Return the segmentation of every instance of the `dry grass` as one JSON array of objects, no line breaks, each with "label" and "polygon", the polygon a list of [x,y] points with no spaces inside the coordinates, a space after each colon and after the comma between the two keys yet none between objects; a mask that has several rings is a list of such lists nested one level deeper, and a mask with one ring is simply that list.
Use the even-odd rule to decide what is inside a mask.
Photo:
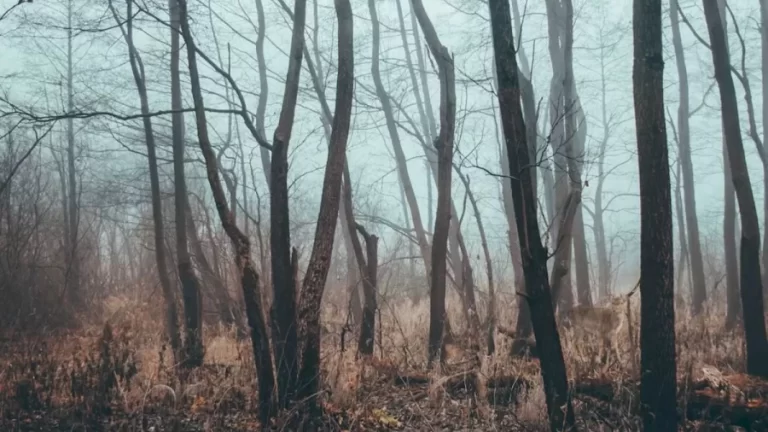
[{"label": "dry grass", "polygon": [[[206,364],[198,370],[182,374],[175,373],[162,337],[161,312],[150,302],[113,297],[104,304],[104,320],[83,328],[76,333],[39,335],[11,335],[4,340],[0,357],[0,430],[24,430],[255,430],[256,383],[249,343],[236,341],[234,333],[220,328],[206,328]],[[481,420],[473,409],[471,383],[462,383],[463,373],[471,363],[466,354],[458,351],[439,376],[426,376],[424,382],[402,383],[396,376],[425,376],[428,303],[401,300],[382,301],[375,359],[362,361],[355,358],[356,335],[343,330],[344,317],[337,306],[328,305],[322,313],[327,332],[324,338],[322,366],[326,395],[324,404],[329,430],[546,430],[546,410],[537,361],[508,357],[509,341],[497,334],[497,353],[486,360],[491,413]],[[618,343],[621,356],[602,363],[596,354],[599,340],[575,340],[568,330],[562,334],[569,377],[573,383],[615,382],[610,403],[595,397],[576,393],[574,405],[585,430],[638,430],[636,380],[639,353],[631,348],[629,332],[623,332]],[[721,315],[710,310],[705,321],[697,322],[678,312],[677,336],[679,377],[683,384],[699,380],[703,366],[711,366],[725,374],[742,371],[744,355],[742,335],[724,333]],[[455,328],[464,328],[455,298],[448,301]],[[633,340],[638,340],[638,304],[632,306]],[[515,322],[507,307],[500,318],[507,324]],[[688,423],[686,429],[696,430],[696,424]],[[340,349],[343,334],[345,350]]]}]

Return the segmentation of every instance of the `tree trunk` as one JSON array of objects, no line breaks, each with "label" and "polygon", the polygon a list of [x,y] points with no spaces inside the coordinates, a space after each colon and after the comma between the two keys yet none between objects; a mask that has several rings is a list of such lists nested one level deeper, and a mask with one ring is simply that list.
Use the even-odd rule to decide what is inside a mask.
[{"label": "tree trunk", "polygon": [[[125,31],[120,27],[128,48],[130,66],[139,97],[147,149],[149,174],[150,178],[153,231],[156,264],[160,283],[166,305],[166,327],[172,351],[177,362],[181,360],[181,339],[178,322],[178,314],[174,292],[167,264],[166,250],[164,242],[164,225],[162,213],[162,204],[155,143],[152,120],[149,114],[149,106],[143,62],[135,47],[133,40],[133,14],[132,9],[133,1],[126,1],[127,8],[126,15],[127,19]],[[118,25],[121,21],[110,0],[109,6]]]},{"label": "tree trunk", "polygon": [[730,63],[723,24],[716,4],[711,1],[704,1],[704,8],[711,45],[715,74],[720,93],[723,128],[734,189],[738,200],[741,218],[741,261],[740,284],[747,352],[747,373],[768,378],[768,341],[766,337],[763,296],[760,266],[760,241],[759,224],[741,136],[737,102],[733,80],[730,70]]},{"label": "tree trunk", "polygon": [[431,250],[422,221],[421,215],[407,166],[407,160],[402,148],[398,131],[390,100],[382,81],[379,67],[380,61],[380,26],[374,0],[369,0],[368,4],[372,22],[372,54],[371,71],[379,101],[382,107],[393,148],[400,181],[403,187],[408,204],[421,254],[424,259],[427,279],[429,277],[432,266]]},{"label": "tree trunk", "polygon": [[[514,288],[516,293],[525,293],[525,283],[520,252],[519,234],[517,229],[511,183],[507,181],[502,181],[502,201],[508,228],[507,232],[508,246],[514,274]],[[515,341],[520,340],[525,340],[531,336],[533,332],[528,304],[522,297],[516,296],[518,313],[515,330],[518,337]],[[500,162],[502,175],[506,178],[510,178],[509,159],[506,146],[499,136],[499,125],[495,123],[496,138],[500,146]],[[514,341],[510,351],[515,355],[523,354],[526,347]],[[498,82],[495,62],[493,68],[495,89],[498,93]],[[493,122],[497,123],[496,115]],[[505,132],[501,130],[502,138]]]},{"label": "tree trunk", "polygon": [[274,386],[273,366],[271,357],[266,323],[261,302],[259,276],[251,259],[250,242],[237,226],[228,205],[226,195],[219,176],[218,164],[208,136],[206,115],[196,60],[196,48],[187,19],[187,0],[179,0],[179,12],[181,29],[187,49],[190,76],[196,119],[199,144],[205,161],[207,176],[222,226],[232,243],[235,255],[245,302],[247,320],[251,330],[251,338],[259,388],[259,416],[262,424],[266,426],[274,412],[273,390]]},{"label": "tree trunk", "polygon": [[359,223],[356,227],[364,239],[366,247],[366,255],[365,260],[359,263],[365,270],[363,278],[364,290],[364,297],[365,301],[363,311],[363,316],[358,343],[358,353],[369,356],[373,354],[375,337],[375,320],[377,305],[377,280],[378,258],[378,237],[374,235],[370,235]]},{"label": "tree trunk", "polygon": [[331,258],[340,203],[341,185],[344,170],[348,135],[350,129],[354,82],[353,24],[351,6],[348,0],[336,0],[335,5],[338,22],[338,70],[335,111],[334,115],[320,207],[312,252],[303,282],[299,320],[304,330],[304,348],[302,357],[303,361],[299,377],[299,396],[303,399],[309,398],[310,413],[319,414],[316,396],[318,392],[320,379],[320,314],[321,302]]},{"label": "tree trunk", "polygon": [[[488,290],[489,298],[487,316],[487,349],[488,355],[492,355],[495,350],[494,336],[496,324],[496,307],[497,309],[494,281],[492,260],[485,231],[484,226],[478,204],[474,194],[470,193],[470,181],[469,177],[458,172],[459,176],[467,191],[468,195],[477,224],[484,256],[486,263],[486,269],[488,281]],[[467,265],[464,270],[471,272],[471,268]],[[465,252],[465,259],[469,259]]]},{"label": "tree trunk", "polygon": [[296,309],[296,290],[295,281],[292,275],[288,185],[288,148],[294,120],[299,87],[302,60],[305,47],[304,36],[306,17],[306,0],[296,0],[293,18],[294,23],[290,51],[290,59],[286,79],[286,84],[279,121],[274,134],[271,167],[270,221],[271,225],[270,237],[273,291],[273,301],[271,317],[273,342],[278,374],[279,407],[284,408],[293,399],[298,375],[298,343]]},{"label": "tree trunk", "polygon": [[663,92],[663,62],[661,0],[635,0],[633,11],[634,56],[633,81],[640,181],[641,211],[641,327],[640,332],[641,370],[646,372],[641,375],[641,399],[644,430],[677,431],[674,290],[674,266],[671,197]]},{"label": "tree trunk", "polygon": [[[763,142],[768,142],[768,125],[768,90],[768,31],[761,31],[761,62],[762,84],[763,88],[762,95],[762,106]],[[768,155],[763,155],[763,164],[764,174],[763,178],[764,198],[764,213],[763,252],[762,258],[763,270],[768,275],[768,169]],[[768,25],[768,1],[764,0],[760,0],[761,29],[766,29]],[[764,300],[768,300],[768,277],[763,282]]]},{"label": "tree trunk", "polygon": [[[79,239],[79,198],[77,182],[77,175],[75,161],[75,137],[73,116],[68,116],[67,121],[67,158],[68,188],[68,220],[69,224],[67,282],[67,287],[71,304],[76,307],[82,306],[84,299],[84,294],[81,287]],[[67,18],[68,22],[67,33],[67,105],[69,113],[74,111],[73,64],[73,32],[72,25],[73,9],[72,0],[67,1]]]},{"label": "tree trunk", "polygon": [[692,314],[697,315],[703,311],[703,306],[706,299],[706,284],[704,274],[703,261],[699,235],[698,221],[695,197],[695,185],[691,152],[689,119],[690,115],[687,67],[679,27],[678,0],[670,0],[670,16],[679,83],[678,129],[679,135],[679,163],[681,164],[686,223],[688,237],[691,266],[690,270],[693,282],[692,291]]},{"label": "tree trunk", "polygon": [[[448,238],[451,227],[451,186],[453,149],[456,115],[456,104],[454,66],[453,60],[447,48],[443,46],[435,29],[420,0],[412,0],[412,7],[431,52],[437,63],[440,81],[440,131],[434,143],[438,161],[437,174],[437,201],[431,260],[432,266],[430,277],[430,325],[428,347],[429,362],[433,363],[443,351],[443,336],[446,319],[445,303],[447,270]],[[454,267],[462,265],[454,260]],[[455,278],[459,274],[454,272]]]},{"label": "tree trunk", "polygon": [[552,68],[552,77],[550,83],[549,108],[551,129],[550,146],[553,154],[555,191],[555,212],[560,221],[552,224],[552,236],[555,259],[550,280],[553,298],[560,310],[570,309],[573,304],[573,298],[570,268],[572,241],[571,237],[572,221],[566,224],[565,206],[570,196],[568,174],[569,162],[567,153],[572,140],[565,128],[566,118],[573,107],[566,106],[565,91],[566,68],[564,48],[559,41],[564,38],[564,8],[559,0],[547,0],[548,44]]},{"label": "tree trunk", "polygon": [[[176,252],[179,278],[181,285],[185,319],[185,357],[182,365],[189,367],[196,367],[202,365],[204,354],[202,334],[202,301],[199,282],[193,268],[189,252],[186,222],[186,209],[187,191],[185,175],[184,159],[185,155],[184,118],[183,113],[175,112],[172,116],[173,163],[174,169],[175,201]],[[185,3],[180,0],[169,0],[171,17],[171,75],[172,109],[179,112],[182,108],[180,73],[180,51],[179,30],[182,25]]]},{"label": "tree trunk", "polygon": [[[266,140],[265,118],[269,92],[267,73],[267,65],[264,53],[264,43],[266,36],[265,12],[263,7],[262,0],[256,0],[258,30],[256,44],[256,51],[258,63],[259,81],[260,88],[259,93],[259,97],[256,114],[256,129],[261,136]],[[260,146],[260,153],[262,165],[268,187],[271,189],[270,158],[269,152],[264,146]]]},{"label": "tree trunk", "polygon": [[489,0],[490,15],[499,85],[498,97],[508,153],[516,221],[520,236],[520,246],[525,277],[526,297],[531,310],[533,327],[536,338],[551,430],[575,429],[575,419],[569,394],[567,376],[547,278],[547,250],[541,245],[537,214],[532,204],[535,200],[530,178],[524,171],[530,162],[526,140],[526,133],[520,101],[514,38],[512,32],[509,4],[506,0]]},{"label": "tree trunk", "polygon": [[682,193],[682,185],[681,164],[679,159],[676,164],[675,189],[675,211],[677,218],[678,230],[680,242],[680,254],[677,269],[677,290],[675,293],[676,305],[682,304],[682,290],[685,273],[684,269],[687,264],[690,272],[689,258],[690,254],[686,234],[686,227],[684,215]]}]

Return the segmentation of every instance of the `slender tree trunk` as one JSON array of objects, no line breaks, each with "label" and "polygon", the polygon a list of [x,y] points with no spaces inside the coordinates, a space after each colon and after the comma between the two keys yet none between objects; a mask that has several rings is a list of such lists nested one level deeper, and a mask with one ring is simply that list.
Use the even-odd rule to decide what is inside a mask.
[{"label": "slender tree trunk", "polygon": [[273,341],[278,374],[279,407],[284,408],[293,399],[298,375],[298,343],[296,309],[296,290],[291,263],[291,251],[288,186],[288,148],[295,114],[303,54],[305,49],[304,34],[306,19],[306,0],[296,0],[293,18],[294,24],[290,50],[290,60],[286,78],[286,86],[279,121],[274,134],[271,167],[270,221],[271,253],[273,291],[273,303],[271,316]]},{"label": "slender tree trunk", "polygon": [[[266,36],[266,28],[265,15],[262,0],[255,0],[257,12],[258,31],[256,42],[256,51],[258,63],[259,83],[259,97],[256,114],[256,129],[261,136],[266,140],[265,118],[269,92],[269,88],[267,76],[267,65],[264,53],[264,43]],[[270,158],[269,151],[264,147],[260,145],[260,153],[262,165],[268,187],[269,185],[271,190]]]},{"label": "slender tree trunk", "polygon": [[[85,296],[82,292],[80,276],[79,223],[79,205],[77,179],[75,160],[75,149],[74,120],[71,116],[67,118],[67,152],[68,196],[69,247],[68,254],[68,291],[71,303],[76,306],[81,306]],[[73,10],[72,0],[67,1],[67,18],[68,22],[67,33],[67,104],[69,113],[74,111],[73,45],[73,30],[72,26]]]},{"label": "slender tree trunk", "polygon": [[[508,240],[508,246],[514,274],[514,288],[517,293],[525,293],[525,281],[520,252],[520,241],[516,221],[511,183],[506,181],[502,181],[502,199],[508,228],[507,232]],[[517,341],[524,341],[532,335],[533,331],[528,304],[522,297],[516,296],[518,312],[515,330],[518,338],[512,343],[511,352],[516,355],[523,354],[526,347]],[[499,135],[499,125],[495,123],[496,138],[500,146],[500,162],[502,175],[506,178],[510,178],[509,159],[505,143],[506,136],[503,143]],[[493,66],[495,87],[498,92],[498,82],[495,61]],[[493,122],[497,123],[495,115]],[[503,138],[504,131],[500,130]]]},{"label": "slender tree trunk", "polygon": [[535,200],[530,178],[524,170],[530,163],[520,100],[514,38],[512,32],[509,4],[506,0],[489,0],[490,15],[499,85],[498,97],[508,152],[513,196],[517,226],[520,233],[520,246],[525,277],[526,297],[531,310],[533,327],[536,338],[551,430],[575,429],[575,419],[569,394],[567,376],[547,278],[547,250],[541,245],[537,214],[532,204]]},{"label": "slender tree trunk", "polygon": [[[492,260],[484,227],[478,204],[474,194],[470,193],[470,181],[469,177],[457,172],[467,191],[468,195],[477,224],[484,256],[486,263],[486,269],[488,281],[488,290],[489,298],[487,316],[487,344],[488,354],[491,355],[495,352],[494,335],[496,324],[496,308],[497,308],[494,282]],[[466,272],[469,266],[465,267]]]},{"label": "slender tree trunk", "polygon": [[604,222],[603,190],[606,179],[605,159],[611,132],[607,110],[607,89],[605,65],[605,45],[601,43],[600,53],[601,89],[601,120],[603,128],[603,135],[599,150],[597,167],[598,171],[598,181],[594,196],[593,228],[595,239],[595,247],[598,264],[598,299],[604,299],[610,296],[611,274],[611,266],[608,254]]},{"label": "slender tree trunk", "polygon": [[675,54],[678,74],[679,88],[678,122],[679,138],[678,142],[679,150],[679,163],[681,164],[686,223],[688,236],[692,278],[693,282],[692,291],[692,314],[697,315],[703,311],[703,306],[706,299],[706,284],[704,274],[703,261],[699,235],[698,221],[695,197],[695,185],[691,152],[689,119],[690,115],[688,81],[687,69],[679,26],[678,0],[670,0],[670,16]]},{"label": "slender tree trunk", "polygon": [[[186,209],[187,191],[185,175],[184,159],[185,155],[184,120],[183,113],[177,112],[172,115],[173,164],[174,168],[175,199],[176,252],[178,267],[178,273],[181,285],[185,319],[185,357],[182,365],[189,367],[196,367],[202,365],[204,354],[202,334],[202,300],[199,282],[193,268],[189,252],[186,222]],[[180,73],[180,46],[179,33],[182,23],[182,10],[186,5],[179,0],[169,0],[171,15],[171,75],[172,109],[179,112],[182,108]]]},{"label": "slender tree trunk", "polygon": [[190,76],[196,119],[199,144],[205,161],[207,176],[222,226],[232,243],[244,297],[248,323],[251,329],[251,336],[259,389],[259,414],[261,423],[266,426],[274,412],[273,390],[274,386],[273,368],[266,325],[261,302],[259,276],[251,259],[250,241],[237,226],[228,205],[226,195],[219,176],[219,167],[208,136],[206,115],[196,60],[196,48],[187,19],[187,0],[179,0],[179,20],[187,50]]},{"label": "slender tree trunk", "polygon": [[402,148],[399,135],[390,100],[382,81],[379,67],[380,61],[380,25],[374,1],[369,0],[368,4],[372,22],[372,54],[371,71],[379,101],[382,107],[393,148],[399,176],[408,204],[421,254],[424,259],[427,279],[429,278],[433,263],[430,255],[431,250],[422,221],[421,215],[407,166],[407,160]]},{"label": "slender tree trunk", "polygon": [[741,261],[740,284],[747,352],[747,373],[768,378],[768,341],[766,334],[762,284],[760,266],[760,241],[759,224],[741,136],[737,102],[733,80],[730,70],[730,63],[722,18],[714,1],[704,1],[704,8],[711,45],[715,74],[720,93],[723,128],[734,189],[738,200],[741,218]]},{"label": "slender tree trunk", "polygon": [[[174,292],[167,264],[166,250],[164,242],[164,225],[162,213],[162,204],[155,143],[152,120],[149,114],[149,105],[145,77],[144,66],[133,40],[133,14],[132,9],[133,1],[126,1],[127,8],[126,13],[127,20],[125,30],[120,26],[122,32],[128,48],[130,66],[139,97],[146,142],[150,180],[155,258],[159,279],[166,305],[166,327],[172,351],[177,361],[181,360],[181,338],[178,323],[178,314]],[[109,5],[116,22],[120,24],[120,19],[110,0]]]},{"label": "slender tree trunk", "polygon": [[[443,351],[443,336],[446,319],[445,303],[447,268],[448,238],[451,227],[451,188],[453,148],[456,116],[456,102],[454,68],[453,60],[447,48],[443,46],[421,0],[412,0],[413,12],[418,20],[430,50],[437,64],[440,81],[440,131],[434,143],[438,161],[437,176],[437,202],[432,249],[432,267],[430,277],[430,324],[428,350],[429,363],[433,363]],[[454,260],[454,266],[462,265]],[[456,278],[460,273],[454,272]]]},{"label": "slender tree trunk", "polygon": [[568,166],[571,195],[573,193],[576,206],[571,236],[573,245],[576,270],[577,289],[579,305],[592,306],[592,299],[589,278],[589,268],[585,238],[582,209],[582,189],[581,168],[586,140],[586,117],[583,112],[576,90],[573,69],[573,8],[571,0],[564,0],[565,23],[564,42],[564,59],[565,69],[564,90],[566,138],[566,154],[568,161]]},{"label": "slender tree trunk", "polygon": [[641,365],[641,406],[645,431],[677,431],[674,288],[674,266],[671,197],[663,91],[663,60],[661,0],[635,0],[633,11],[634,56],[633,81],[640,181],[641,211],[641,327],[640,331]]},{"label": "slender tree trunk", "polygon": [[572,109],[565,101],[565,89],[566,69],[564,48],[560,42],[564,37],[564,7],[559,0],[547,0],[548,43],[552,69],[552,77],[550,83],[549,105],[551,132],[550,144],[553,155],[555,190],[555,212],[558,216],[559,222],[553,222],[552,229],[553,247],[555,255],[550,282],[552,288],[553,298],[560,310],[570,309],[573,304],[573,295],[570,270],[572,239],[572,221],[567,220],[566,204],[570,196],[570,184],[568,176],[569,161],[568,152],[572,139],[566,130],[566,117]]},{"label": "slender tree trunk", "polygon": [[688,265],[690,256],[686,234],[686,227],[684,215],[682,193],[681,191],[682,187],[681,162],[678,160],[676,164],[675,193],[675,211],[677,218],[678,229],[680,242],[680,255],[677,267],[677,290],[675,294],[676,304],[681,304],[682,301],[678,301],[682,296],[682,290],[685,273],[684,270],[685,266]]},{"label": "slender tree trunk", "polygon": [[302,358],[303,362],[299,377],[299,396],[303,399],[309,398],[310,413],[318,411],[317,399],[320,377],[320,311],[322,296],[328,273],[340,203],[342,178],[344,172],[347,142],[350,128],[354,86],[354,65],[352,9],[349,0],[336,0],[335,5],[338,22],[338,69],[335,112],[333,122],[319,214],[313,247],[303,284],[299,322],[303,325],[304,347]]}]

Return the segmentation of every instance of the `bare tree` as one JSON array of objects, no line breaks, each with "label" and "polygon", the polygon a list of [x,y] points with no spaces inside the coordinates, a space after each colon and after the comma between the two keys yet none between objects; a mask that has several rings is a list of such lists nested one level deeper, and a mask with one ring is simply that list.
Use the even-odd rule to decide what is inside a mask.
[{"label": "bare tree", "polygon": [[233,215],[228,205],[226,196],[219,177],[218,163],[210,142],[204,104],[197,65],[196,46],[187,19],[187,0],[179,0],[179,22],[187,49],[189,68],[196,119],[199,144],[205,160],[207,176],[222,226],[232,243],[244,298],[248,323],[251,330],[251,338],[259,388],[259,416],[263,425],[267,425],[275,407],[273,397],[274,377],[266,323],[261,302],[259,275],[251,258],[250,241],[237,226]]},{"label": "bare tree", "polygon": [[299,396],[303,399],[309,398],[310,414],[318,410],[317,398],[320,376],[320,307],[331,258],[340,202],[341,185],[345,163],[347,140],[350,128],[354,82],[353,24],[351,6],[349,0],[336,0],[335,5],[339,27],[338,36],[338,56],[339,60],[336,95],[336,103],[319,213],[313,249],[303,282],[299,320],[303,327],[303,344],[302,366],[299,377]]},{"label": "bare tree", "polygon": [[640,332],[641,362],[641,408],[645,430],[677,431],[674,288],[674,267],[671,194],[663,93],[663,60],[661,0],[635,0],[633,8],[634,57],[633,82],[640,182],[641,210],[641,328]]},{"label": "bare tree", "polygon": [[200,284],[194,271],[189,251],[186,212],[187,188],[185,174],[185,155],[184,116],[181,111],[182,107],[180,72],[180,34],[182,23],[182,0],[169,0],[171,21],[171,92],[173,113],[172,118],[173,163],[174,169],[176,248],[178,274],[181,285],[185,319],[185,355],[183,365],[190,367],[196,367],[202,365],[204,354],[204,349],[202,335],[202,299],[200,289]]},{"label": "bare tree", "polygon": [[167,264],[166,249],[164,242],[165,235],[162,208],[160,185],[157,161],[155,138],[153,128],[152,119],[149,115],[149,104],[146,85],[144,65],[138,51],[135,47],[133,36],[133,0],[126,0],[126,13],[127,21],[124,29],[121,19],[110,0],[109,5],[114,18],[120,29],[127,46],[131,70],[140,100],[141,112],[145,115],[142,120],[145,134],[144,138],[147,149],[150,183],[154,241],[156,265],[159,279],[166,305],[166,327],[172,350],[178,361],[181,355],[181,339],[178,324],[178,313],[176,305],[176,298],[169,274],[169,270]]},{"label": "bare tree", "polygon": [[575,420],[569,393],[565,366],[547,278],[547,251],[541,243],[536,212],[532,204],[535,200],[530,177],[525,170],[531,163],[526,142],[526,131],[520,103],[520,93],[514,39],[512,31],[509,3],[502,0],[489,0],[492,33],[499,85],[498,98],[508,154],[517,227],[520,234],[520,246],[526,285],[525,297],[529,304],[541,367],[551,430],[571,429],[575,427]]},{"label": "bare tree", "polygon": [[304,33],[306,18],[306,0],[296,0],[294,10],[294,23],[289,54],[290,58],[280,116],[274,135],[270,173],[270,221],[271,225],[270,236],[273,292],[273,302],[271,315],[273,344],[278,376],[279,407],[285,407],[292,399],[298,375],[298,336],[297,332],[295,271],[291,265],[291,247],[289,217],[288,174],[288,147],[294,122],[303,54],[305,49]]},{"label": "bare tree", "polygon": [[446,287],[446,267],[448,235],[451,228],[451,180],[453,168],[452,164],[456,113],[455,81],[453,59],[447,48],[443,46],[435,29],[420,0],[412,0],[413,11],[417,18],[431,52],[437,63],[440,81],[440,131],[433,144],[436,150],[438,163],[437,176],[438,194],[431,256],[432,266],[430,276],[430,324],[428,348],[429,362],[434,362],[442,351],[443,335],[446,319],[445,303]]},{"label": "bare tree", "polygon": [[741,219],[741,267],[740,271],[741,295],[747,351],[747,372],[754,375],[768,377],[768,364],[764,360],[768,355],[768,341],[765,328],[763,294],[760,266],[760,238],[758,218],[744,151],[739,122],[738,108],[725,36],[723,20],[714,1],[704,1],[704,10],[710,39],[715,75],[720,92],[723,129],[733,184],[739,204]]},{"label": "bare tree", "polygon": [[672,32],[672,36],[678,74],[679,100],[677,120],[678,124],[678,143],[679,163],[682,173],[683,191],[686,227],[689,246],[690,268],[693,283],[692,288],[692,312],[695,316],[702,312],[703,305],[706,299],[706,289],[697,215],[696,211],[695,188],[691,150],[689,121],[690,115],[689,91],[687,67],[679,27],[678,0],[670,0],[670,17]]}]

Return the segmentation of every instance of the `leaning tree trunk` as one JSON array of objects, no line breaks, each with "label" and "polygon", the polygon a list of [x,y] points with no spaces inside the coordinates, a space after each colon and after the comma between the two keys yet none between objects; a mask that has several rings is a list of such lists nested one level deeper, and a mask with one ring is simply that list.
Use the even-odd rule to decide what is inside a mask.
[{"label": "leaning tree trunk", "polygon": [[740,284],[747,352],[747,373],[768,378],[768,340],[766,334],[762,285],[760,266],[760,242],[759,223],[742,141],[736,95],[732,76],[723,23],[716,2],[704,0],[704,8],[711,45],[716,80],[720,90],[721,110],[729,164],[741,215],[741,259]]},{"label": "leaning tree trunk", "polygon": [[338,69],[335,112],[334,116],[319,213],[313,248],[303,282],[299,320],[303,327],[304,345],[301,370],[299,376],[299,397],[309,401],[309,411],[315,418],[319,417],[317,398],[320,379],[320,311],[322,296],[326,281],[332,252],[341,194],[341,185],[345,164],[347,141],[350,129],[354,82],[353,24],[351,6],[349,0],[336,0],[335,4],[338,23]]},{"label": "leaning tree trunk", "polygon": [[[166,305],[166,327],[172,351],[177,361],[181,361],[181,339],[178,322],[178,313],[174,291],[169,274],[164,237],[164,228],[161,195],[155,143],[152,120],[149,114],[149,105],[145,78],[144,65],[133,41],[133,14],[132,10],[133,2],[128,0],[126,13],[127,21],[125,30],[120,27],[127,45],[129,53],[129,60],[133,77],[139,96],[147,150],[151,192],[151,198],[155,255],[158,276]],[[120,24],[120,19],[110,0],[109,5],[112,10],[115,20]]]},{"label": "leaning tree trunk", "polygon": [[688,80],[687,69],[679,26],[678,0],[670,0],[670,16],[679,83],[678,130],[679,164],[681,165],[686,224],[691,266],[690,268],[693,284],[691,288],[692,292],[692,315],[697,315],[702,312],[704,303],[706,299],[706,286],[695,199],[695,185],[691,150],[689,121],[690,115]]},{"label": "leaning tree trunk", "polygon": [[204,354],[202,334],[202,300],[199,282],[193,268],[189,251],[186,221],[186,208],[187,192],[184,161],[184,117],[181,111],[182,107],[180,72],[180,48],[179,33],[186,4],[179,0],[170,0],[171,22],[171,91],[173,115],[172,121],[173,163],[174,168],[176,248],[178,274],[181,285],[185,317],[185,358],[183,364],[188,367],[196,367],[202,365]]},{"label": "leaning tree trunk", "polygon": [[644,429],[648,431],[677,431],[676,370],[675,351],[674,270],[671,193],[663,93],[663,61],[661,0],[634,0],[633,16],[634,52],[633,81],[640,181],[641,211],[641,327],[640,331],[641,369],[646,372],[641,375],[641,400]]},{"label": "leaning tree trunk", "polygon": [[431,248],[427,238],[417,200],[408,170],[406,157],[401,144],[396,122],[390,100],[385,88],[381,77],[379,65],[380,49],[380,25],[376,8],[375,1],[369,0],[368,5],[372,23],[372,50],[371,72],[375,87],[377,96],[381,104],[390,138],[395,155],[395,159],[399,176],[408,204],[421,254],[424,259],[427,277],[429,279],[433,264],[431,256]]},{"label": "leaning tree trunk", "polygon": [[[438,158],[437,180],[438,192],[431,260],[432,264],[430,279],[430,325],[428,347],[429,362],[433,363],[443,351],[443,336],[446,319],[445,303],[447,270],[448,237],[451,226],[451,187],[453,148],[456,114],[455,76],[453,59],[447,48],[443,46],[421,0],[412,0],[412,6],[431,52],[437,63],[440,81],[440,132],[434,143]],[[462,265],[454,262],[454,267]]]},{"label": "leaning tree trunk", "polygon": [[187,21],[187,0],[179,0],[179,19],[182,33],[187,49],[191,85],[195,111],[199,144],[205,161],[207,177],[223,229],[231,240],[235,255],[235,259],[242,287],[246,310],[246,315],[251,332],[251,338],[259,389],[259,415],[261,423],[266,425],[275,411],[273,396],[274,380],[273,369],[266,323],[261,302],[259,275],[251,258],[250,241],[237,226],[233,215],[228,205],[226,195],[219,176],[219,167],[209,139],[205,109],[197,66],[196,55],[197,49]]},{"label": "leaning tree trunk", "polygon": [[520,236],[520,244],[526,288],[525,295],[531,310],[532,320],[541,367],[551,430],[571,429],[575,427],[575,420],[569,392],[565,365],[547,278],[547,251],[541,243],[537,214],[532,204],[535,200],[530,178],[525,171],[530,162],[526,140],[526,126],[523,121],[515,55],[515,45],[512,31],[509,4],[506,0],[489,0],[490,15],[499,85],[498,97],[508,153],[516,221]]}]

